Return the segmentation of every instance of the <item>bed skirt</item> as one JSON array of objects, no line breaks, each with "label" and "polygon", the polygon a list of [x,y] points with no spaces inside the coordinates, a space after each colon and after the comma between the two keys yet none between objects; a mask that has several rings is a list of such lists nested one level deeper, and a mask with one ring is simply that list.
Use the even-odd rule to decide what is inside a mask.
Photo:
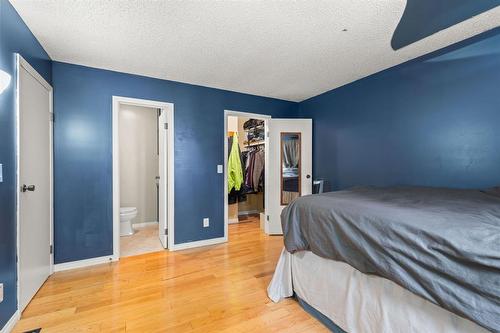
[{"label": "bed skirt", "polygon": [[343,330],[331,320],[320,312],[311,306],[301,299],[299,297],[295,296],[296,299],[300,305],[304,310],[315,318],[328,328],[331,332],[338,333],[347,333]]},{"label": "bed skirt", "polygon": [[[488,331],[467,319],[458,316],[410,292],[391,281],[377,276],[363,274],[347,264],[340,262],[322,258],[308,251],[299,252],[292,255],[283,249],[272,280],[268,288],[268,294],[271,300],[278,302],[284,298],[295,295],[302,301],[301,305],[334,332],[337,326],[344,331],[353,333],[362,332],[422,332],[445,333],[487,333]],[[330,327],[329,320],[334,325]]]}]

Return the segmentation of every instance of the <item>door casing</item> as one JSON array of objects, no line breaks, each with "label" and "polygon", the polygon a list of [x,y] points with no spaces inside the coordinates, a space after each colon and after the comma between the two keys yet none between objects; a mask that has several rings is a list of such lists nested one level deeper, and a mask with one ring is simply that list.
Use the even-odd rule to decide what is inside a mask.
[{"label": "door casing", "polygon": [[[264,183],[269,184],[269,135],[268,137],[269,129],[269,122],[271,118],[270,115],[251,113],[228,110],[224,110],[224,115],[224,173],[224,224],[224,241],[228,242],[228,228],[229,222],[228,213],[228,182],[227,177],[228,173],[227,169],[228,153],[228,142],[227,138],[228,128],[228,116],[240,117],[264,120],[265,126],[265,175],[264,173],[265,178]],[[267,184],[264,189],[265,204],[265,215],[267,220],[268,215],[269,199],[269,190]]]},{"label": "door casing", "polygon": [[174,238],[174,180],[174,104],[170,103],[151,100],[140,99],[117,96],[112,96],[112,138],[113,142],[112,146],[113,166],[113,254],[111,258],[114,261],[119,260],[120,256],[120,186],[119,153],[119,117],[120,105],[129,105],[153,108],[162,110],[162,112],[166,112],[168,127],[167,135],[168,137],[167,153],[169,158],[167,164],[167,209],[168,249],[171,250],[175,247]]}]

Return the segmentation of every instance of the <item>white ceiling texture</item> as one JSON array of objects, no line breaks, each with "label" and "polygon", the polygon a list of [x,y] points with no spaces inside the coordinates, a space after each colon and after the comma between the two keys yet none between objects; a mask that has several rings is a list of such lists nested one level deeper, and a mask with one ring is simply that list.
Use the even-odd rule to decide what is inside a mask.
[{"label": "white ceiling texture", "polygon": [[498,26],[500,21],[500,7],[489,10],[396,51],[391,48],[391,39],[405,8],[406,0],[340,0],[322,1],[318,0],[276,1],[163,1],[141,0],[124,1],[118,0],[10,0],[16,9],[53,60],[183,82],[293,101],[300,101],[441,48]]}]

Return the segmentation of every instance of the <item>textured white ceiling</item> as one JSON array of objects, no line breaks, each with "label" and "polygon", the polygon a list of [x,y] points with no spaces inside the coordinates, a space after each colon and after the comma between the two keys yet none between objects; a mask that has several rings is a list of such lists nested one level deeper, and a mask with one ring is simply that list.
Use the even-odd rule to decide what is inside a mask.
[{"label": "textured white ceiling", "polygon": [[498,26],[500,21],[500,6],[397,51],[392,50],[390,40],[405,7],[405,0],[259,1],[159,1],[136,0],[132,1],[110,0],[10,0],[53,60],[183,82],[294,101],[303,100]]}]

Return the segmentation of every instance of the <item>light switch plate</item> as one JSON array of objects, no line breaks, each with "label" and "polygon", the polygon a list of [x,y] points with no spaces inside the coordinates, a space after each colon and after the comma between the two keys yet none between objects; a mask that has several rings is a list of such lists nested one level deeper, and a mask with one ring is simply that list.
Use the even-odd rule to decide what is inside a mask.
[{"label": "light switch plate", "polygon": [[223,172],[223,165],[217,165],[217,173],[222,174]]},{"label": "light switch plate", "polygon": [[203,227],[209,227],[209,218],[204,218],[203,221]]},{"label": "light switch plate", "polygon": [[0,183],[3,182],[3,164],[0,164]]},{"label": "light switch plate", "polygon": [[4,287],[3,283],[0,283],[0,303],[3,302],[4,296]]}]

